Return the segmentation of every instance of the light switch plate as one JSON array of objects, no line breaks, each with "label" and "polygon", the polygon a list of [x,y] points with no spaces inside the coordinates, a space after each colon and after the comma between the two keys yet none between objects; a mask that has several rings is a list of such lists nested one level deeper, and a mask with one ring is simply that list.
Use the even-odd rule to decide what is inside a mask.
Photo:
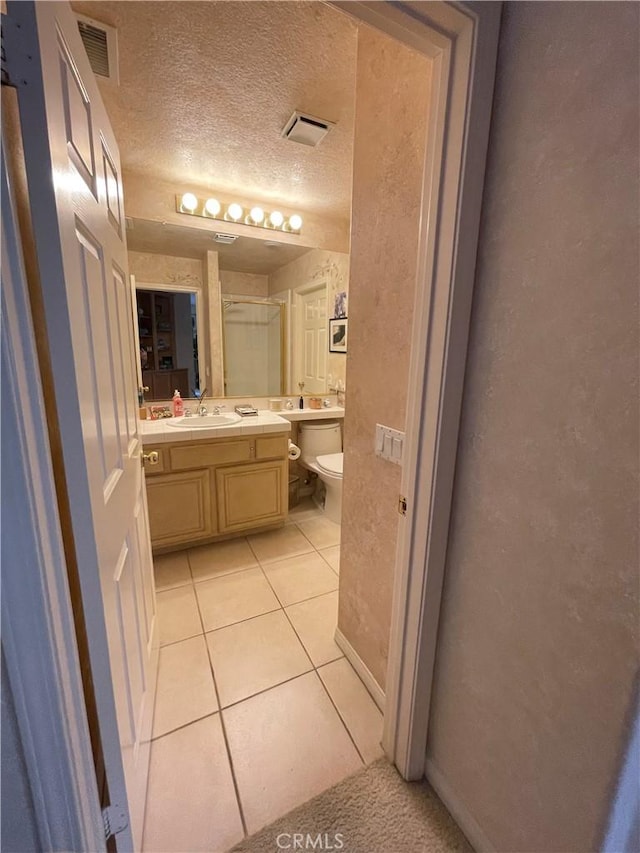
[{"label": "light switch plate", "polygon": [[376,424],[375,449],[375,454],[379,457],[398,465],[402,465],[403,449],[405,434],[402,432],[385,426],[380,424]]}]

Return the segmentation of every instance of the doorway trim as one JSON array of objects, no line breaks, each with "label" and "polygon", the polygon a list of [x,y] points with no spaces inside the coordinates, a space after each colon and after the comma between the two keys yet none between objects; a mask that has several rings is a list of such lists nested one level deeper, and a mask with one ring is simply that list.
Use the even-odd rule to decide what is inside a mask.
[{"label": "doorway trim", "polygon": [[[418,778],[424,774],[427,730],[458,431],[500,16],[500,3],[342,2],[332,5],[431,56],[436,70],[438,107],[428,154],[422,209],[420,275],[413,333],[403,485],[410,509],[400,528],[392,620],[389,675],[387,685],[384,743],[387,752],[405,778]],[[3,339],[3,356],[10,356],[12,376],[20,376],[21,392],[3,414],[14,420],[11,433],[24,471],[14,490],[40,483],[49,490],[43,524],[33,511],[12,531],[14,551],[22,544],[18,535],[26,520],[34,559],[22,552],[26,569],[35,572],[39,620],[25,575],[3,591],[4,626],[30,626],[28,643],[11,643],[6,666],[22,693],[18,717],[23,748],[31,750],[31,765],[26,769],[30,784],[39,786],[38,826],[45,839],[59,831],[61,840],[49,844],[64,849],[105,849],[83,700],[60,535],[50,509],[55,503],[50,474],[50,451],[38,374],[24,282],[14,282],[15,291],[24,300],[14,336]],[[42,712],[32,710],[45,682],[56,701]],[[34,656],[38,657],[45,680],[36,685],[32,676]],[[59,810],[62,795],[69,807],[63,816]],[[28,655],[29,665],[20,673],[22,656]],[[461,115],[454,115],[455,104],[463,105]],[[16,337],[23,328],[27,337]]]},{"label": "doorway trim", "polygon": [[351,2],[338,0],[331,5],[431,58],[433,70],[422,197],[416,290],[407,399],[406,430],[401,489],[409,507],[398,528],[385,701],[383,748],[404,778],[412,781],[425,776],[428,729],[454,477],[492,102],[502,2],[424,3]]}]

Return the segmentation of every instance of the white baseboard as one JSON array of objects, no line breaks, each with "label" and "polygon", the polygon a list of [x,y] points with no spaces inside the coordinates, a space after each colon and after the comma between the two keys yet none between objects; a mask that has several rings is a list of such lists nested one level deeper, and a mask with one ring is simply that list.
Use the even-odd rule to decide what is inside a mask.
[{"label": "white baseboard", "polygon": [[336,628],[335,635],[335,641],[364,684],[379,709],[384,713],[385,699],[385,694],[369,669],[350,643],[344,636],[338,627]]},{"label": "white baseboard", "polygon": [[454,819],[477,853],[496,853],[496,848],[489,840],[475,819],[468,811],[464,803],[447,781],[444,775],[438,767],[431,759],[427,758],[425,766],[425,777],[442,801]]}]

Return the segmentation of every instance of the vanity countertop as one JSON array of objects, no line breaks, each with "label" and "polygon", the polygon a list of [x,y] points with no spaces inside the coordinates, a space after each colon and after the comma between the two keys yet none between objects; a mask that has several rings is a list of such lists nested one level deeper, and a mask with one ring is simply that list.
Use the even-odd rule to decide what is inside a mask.
[{"label": "vanity countertop", "polygon": [[207,429],[199,428],[190,429],[186,427],[176,428],[168,425],[169,419],[141,420],[143,444],[176,442],[266,433],[290,432],[292,421],[321,420],[331,420],[344,418],[344,407],[332,406],[320,409],[300,408],[289,410],[285,409],[277,413],[261,409],[257,417],[245,417],[239,422]]},{"label": "vanity countertop", "polygon": [[336,405],[319,409],[303,408],[283,409],[277,414],[289,421],[303,421],[312,420],[331,419],[331,420],[344,418],[344,407]]},{"label": "vanity countertop", "polygon": [[141,420],[141,431],[143,444],[154,444],[240,436],[268,433],[290,432],[291,426],[289,420],[275,413],[267,411],[260,411],[257,417],[246,417],[235,423],[203,429],[203,428],[190,429],[186,427],[176,428],[168,425],[168,419],[148,420]]}]

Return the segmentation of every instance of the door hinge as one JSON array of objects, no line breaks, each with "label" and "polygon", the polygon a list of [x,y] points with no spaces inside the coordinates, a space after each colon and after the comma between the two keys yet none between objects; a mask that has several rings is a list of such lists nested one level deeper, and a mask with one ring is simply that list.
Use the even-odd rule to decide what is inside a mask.
[{"label": "door hinge", "polygon": [[399,494],[398,503],[398,513],[403,516],[406,516],[407,510],[407,499],[403,496]]},{"label": "door hinge", "polygon": [[128,815],[125,809],[118,805],[114,804],[104,808],[102,814],[104,827],[105,839],[106,840],[127,828],[128,824]]},{"label": "door hinge", "polygon": [[35,65],[33,54],[26,45],[26,39],[20,24],[16,24],[14,20],[7,14],[1,14],[1,45],[0,49],[1,69],[1,82],[2,86],[19,87],[28,86],[28,77]]}]

